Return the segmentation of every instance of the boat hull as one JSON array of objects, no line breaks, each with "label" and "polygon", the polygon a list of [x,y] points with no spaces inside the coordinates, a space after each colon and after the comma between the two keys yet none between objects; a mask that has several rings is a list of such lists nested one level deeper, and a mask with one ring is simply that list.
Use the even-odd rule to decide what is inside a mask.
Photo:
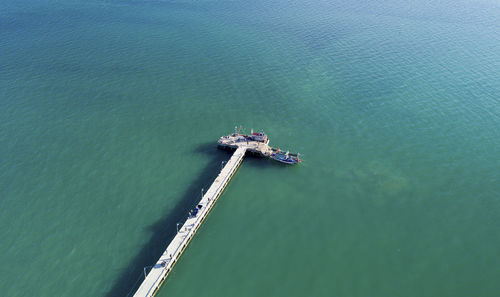
[{"label": "boat hull", "polygon": [[297,158],[292,158],[290,157],[286,158],[281,156],[273,155],[270,158],[276,161],[286,164],[292,165],[297,164],[301,162],[301,160]]}]

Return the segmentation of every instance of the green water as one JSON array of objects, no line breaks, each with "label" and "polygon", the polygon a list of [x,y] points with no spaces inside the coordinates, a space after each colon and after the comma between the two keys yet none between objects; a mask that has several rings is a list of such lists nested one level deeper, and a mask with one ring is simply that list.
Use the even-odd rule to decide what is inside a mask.
[{"label": "green water", "polygon": [[157,296],[200,296],[236,296],[498,296],[500,272],[500,172],[500,6],[494,1],[425,2],[350,1],[61,1],[7,0],[0,5],[0,296],[126,296],[140,278],[144,267],[154,263],[199,196],[201,187],[207,188],[229,154],[214,147],[219,136],[230,133],[235,125],[265,130],[274,146],[300,152],[306,161],[298,167],[282,166],[265,159],[247,158]]}]

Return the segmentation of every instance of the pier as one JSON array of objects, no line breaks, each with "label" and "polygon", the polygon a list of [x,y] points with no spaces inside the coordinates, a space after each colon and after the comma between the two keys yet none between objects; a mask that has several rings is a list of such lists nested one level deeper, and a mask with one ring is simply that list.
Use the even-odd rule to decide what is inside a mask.
[{"label": "pier", "polygon": [[249,135],[240,134],[236,129],[233,134],[219,138],[218,143],[219,148],[234,150],[233,155],[222,169],[206,193],[202,197],[196,207],[191,211],[189,216],[185,223],[181,226],[177,225],[177,233],[156,263],[151,269],[147,275],[145,270],[145,278],[133,297],[151,297],[155,295],[164,281],[203,222],[241,163],[244,157],[247,152],[255,154],[264,157],[268,157],[287,164],[295,164],[301,161],[298,157],[298,154],[291,154],[287,153],[280,156],[280,150],[269,146],[269,140],[263,132],[255,133],[253,132]]},{"label": "pier", "polygon": [[155,295],[164,281],[199,228],[216,202],[241,163],[248,147],[243,146],[237,148],[230,159],[223,168],[210,187],[204,195],[182,227],[178,227],[178,232],[146,277],[139,288],[133,296],[136,297],[150,297]]}]

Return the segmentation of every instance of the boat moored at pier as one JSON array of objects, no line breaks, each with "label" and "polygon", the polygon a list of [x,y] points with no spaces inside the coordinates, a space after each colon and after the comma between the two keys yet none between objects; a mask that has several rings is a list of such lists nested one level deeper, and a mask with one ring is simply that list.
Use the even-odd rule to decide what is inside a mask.
[{"label": "boat moored at pier", "polygon": [[282,163],[289,164],[291,165],[299,163],[303,161],[299,158],[300,153],[294,154],[292,154],[287,151],[288,152],[284,152],[277,150],[278,151],[272,153],[270,157],[272,159]]}]

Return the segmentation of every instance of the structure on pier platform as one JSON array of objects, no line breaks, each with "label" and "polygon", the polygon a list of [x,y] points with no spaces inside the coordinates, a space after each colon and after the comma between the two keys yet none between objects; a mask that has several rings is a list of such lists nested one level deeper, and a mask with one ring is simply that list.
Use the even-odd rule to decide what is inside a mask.
[{"label": "structure on pier platform", "polygon": [[[235,151],[232,156],[220,172],[208,190],[203,196],[182,227],[178,228],[177,233],[163,253],[147,275],[133,297],[150,297],[154,296],[193,237],[203,222],[241,163],[245,154],[248,151],[266,157],[274,158],[280,151],[269,146],[269,140],[263,132],[259,133],[252,132],[250,135],[239,134],[236,130],[233,134],[221,137],[218,142],[218,147],[225,148],[234,149]],[[288,151],[286,155],[288,158]]]}]

